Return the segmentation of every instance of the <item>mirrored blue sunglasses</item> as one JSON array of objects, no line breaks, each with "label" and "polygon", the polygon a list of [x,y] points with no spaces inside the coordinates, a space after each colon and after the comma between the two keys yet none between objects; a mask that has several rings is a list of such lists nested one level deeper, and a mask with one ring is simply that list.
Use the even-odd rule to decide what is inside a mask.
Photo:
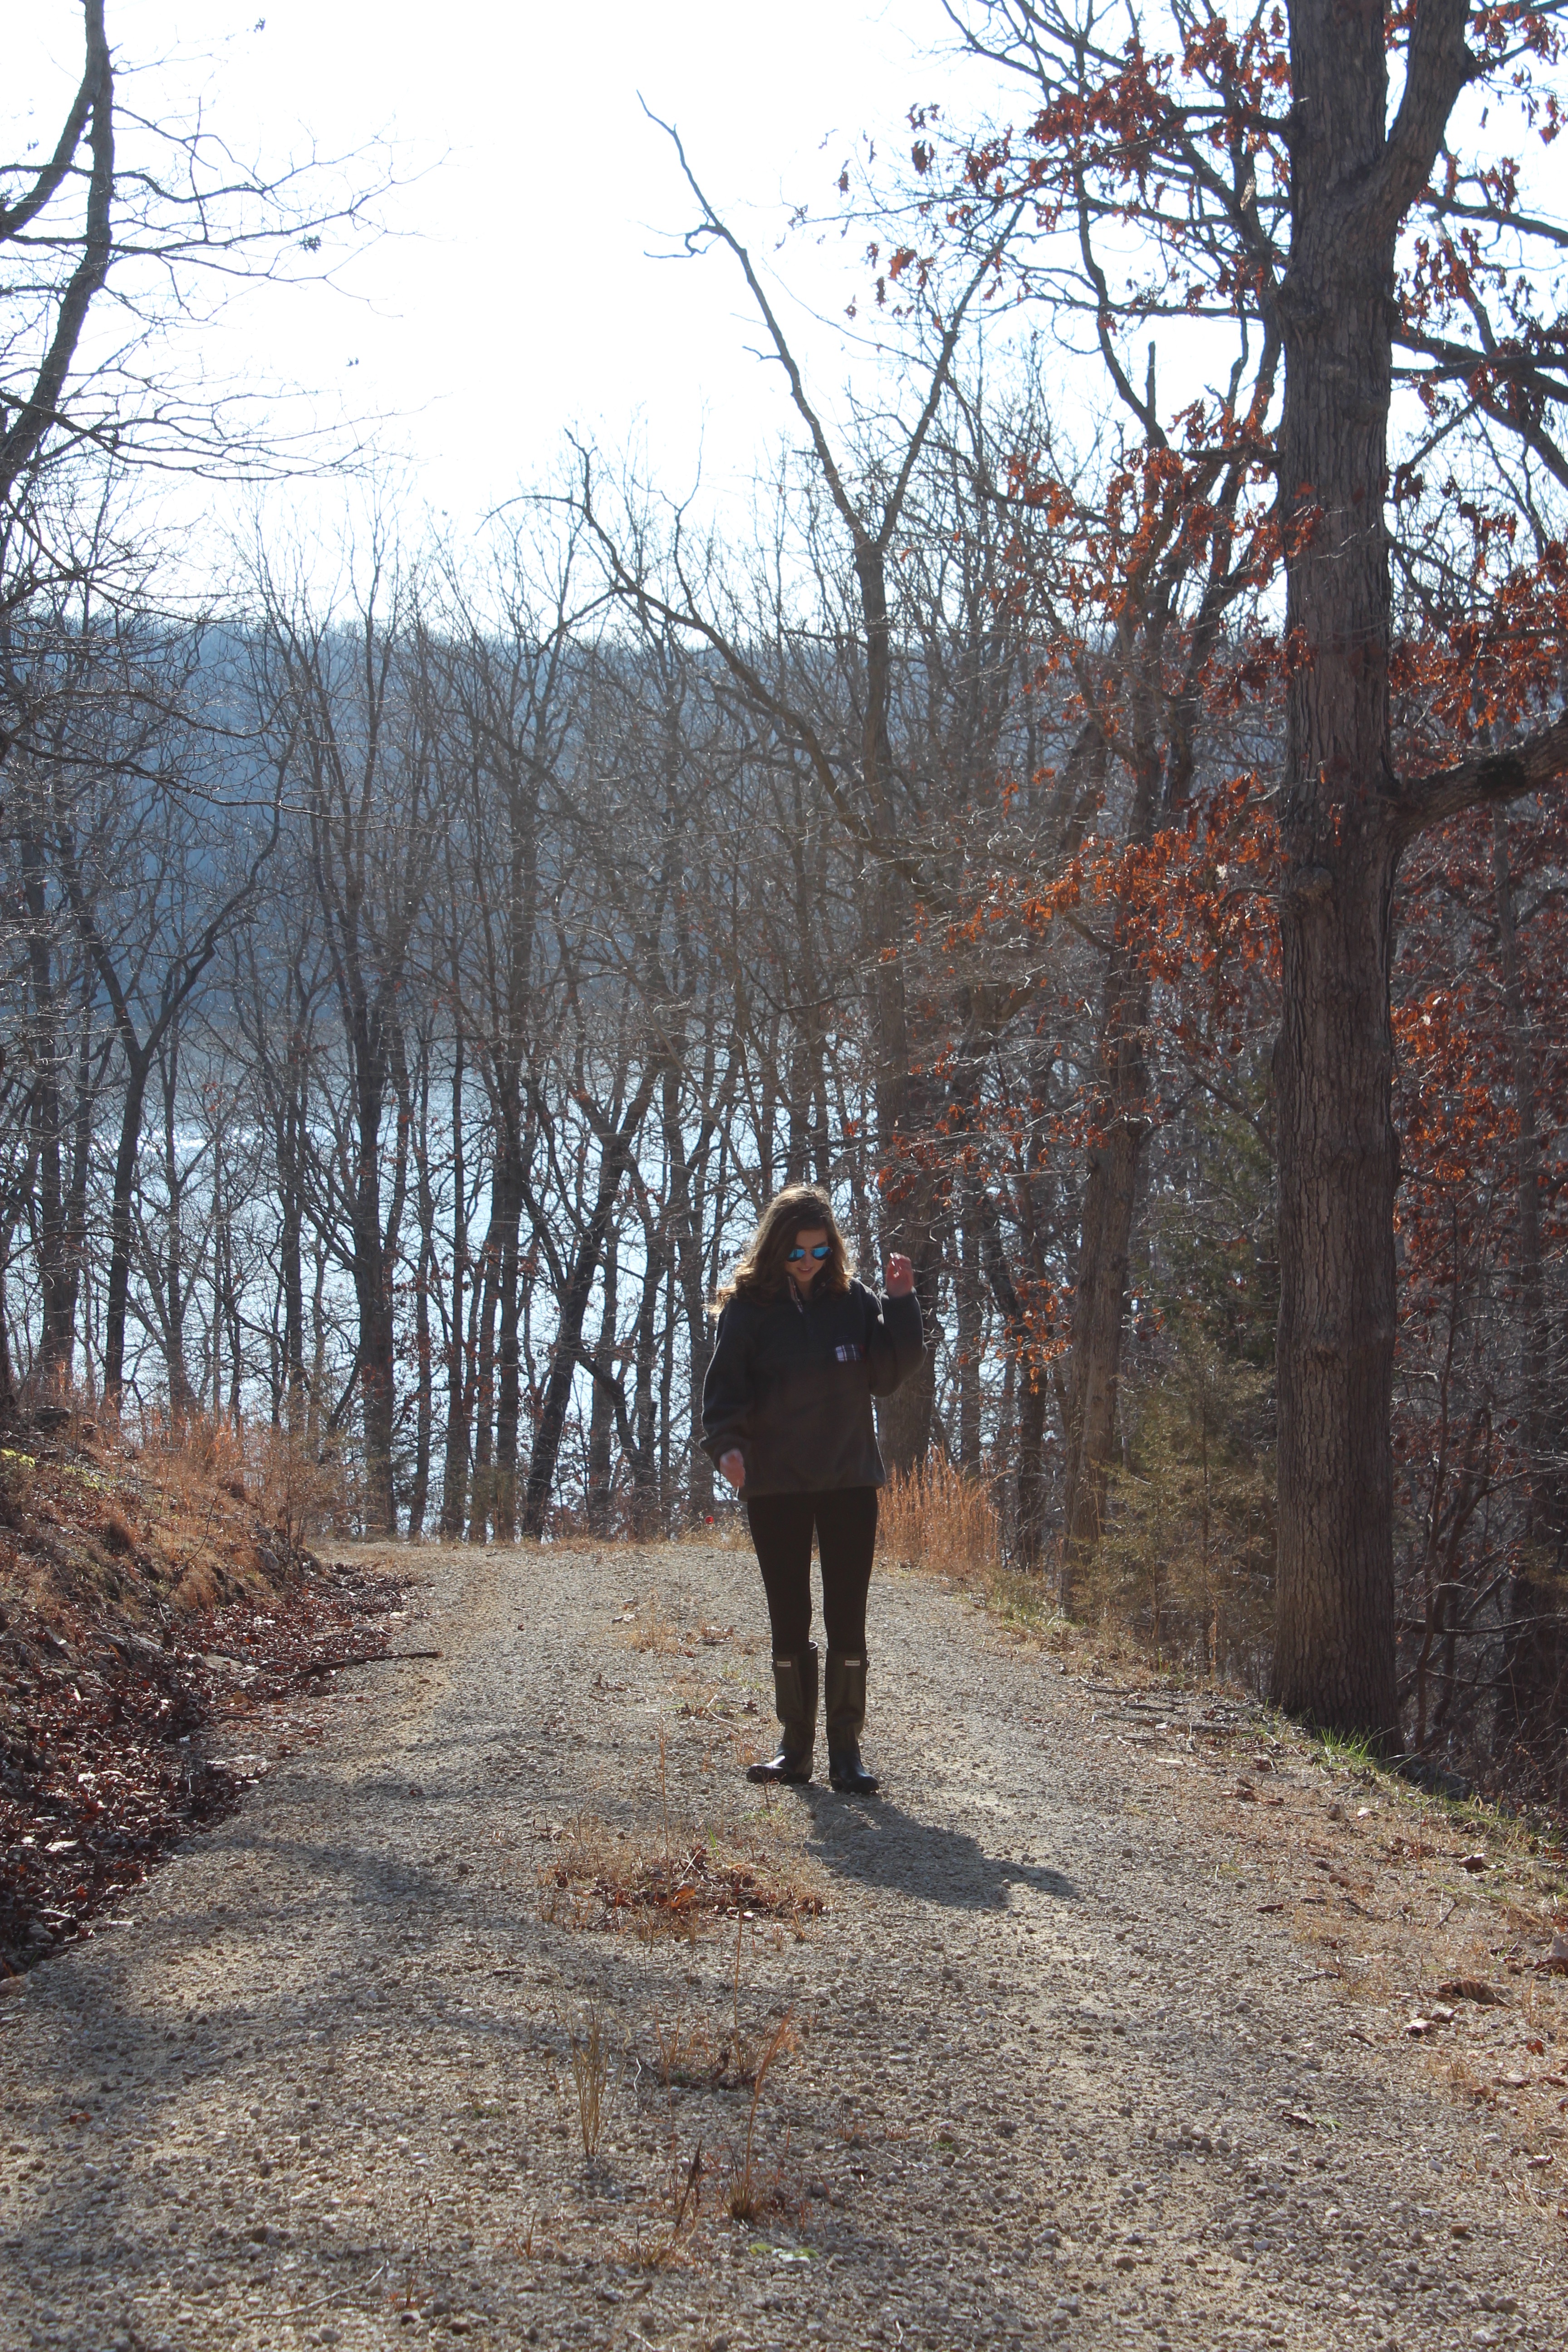
[{"label": "mirrored blue sunglasses", "polygon": [[[813,1246],[809,1254],[816,1261],[825,1260],[831,1253],[831,1243]],[[807,1255],[806,1250],[798,1244],[792,1247],[787,1254],[787,1261],[793,1263],[802,1260]]]}]

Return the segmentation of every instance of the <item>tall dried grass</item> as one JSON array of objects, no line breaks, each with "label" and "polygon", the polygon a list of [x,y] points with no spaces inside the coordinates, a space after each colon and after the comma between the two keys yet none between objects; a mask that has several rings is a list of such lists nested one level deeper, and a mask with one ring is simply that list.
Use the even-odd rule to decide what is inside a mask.
[{"label": "tall dried grass", "polygon": [[943,1460],[910,1474],[894,1473],[881,1494],[879,1518],[878,1553],[909,1566],[952,1576],[958,1580],[987,1580],[1001,1565],[1001,1526],[986,1484]]},{"label": "tall dried grass", "polygon": [[352,1534],[356,1522],[356,1500],[352,1477],[338,1447],[320,1447],[296,1430],[256,1420],[248,1423],[190,1412],[176,1415],[155,1406],[121,1423],[121,1435],[131,1441],[166,1499],[187,1517],[214,1517],[229,1502],[245,1505],[277,1535],[287,1556],[324,1534]]},{"label": "tall dried grass", "polygon": [[337,1444],[330,1439],[323,1447],[287,1426],[256,1423],[247,1433],[246,1450],[258,1505],[292,1549],[327,1534],[342,1537],[353,1533],[360,1523],[358,1481]]}]

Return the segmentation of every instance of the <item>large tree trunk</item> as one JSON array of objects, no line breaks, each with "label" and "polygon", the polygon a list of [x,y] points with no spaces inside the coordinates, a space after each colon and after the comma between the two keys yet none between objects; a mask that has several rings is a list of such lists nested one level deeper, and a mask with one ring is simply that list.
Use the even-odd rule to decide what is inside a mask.
[{"label": "large tree trunk", "polygon": [[277,1157],[279,1194],[279,1280],[283,1308],[283,1388],[287,1400],[286,1424],[291,1432],[298,1427],[300,1404],[305,1384],[305,1325],[302,1240],[304,1220],[306,1042],[302,1023],[292,1028],[282,1099],[277,1109]]},{"label": "large tree trunk", "polygon": [[1322,838],[1320,868],[1300,860],[1281,905],[1284,1007],[1275,1066],[1279,1163],[1279,1511],[1278,1617],[1272,1696],[1283,1708],[1330,1727],[1389,1743],[1397,1738],[1393,1585],[1391,1399],[1396,1312],[1394,1210],[1398,1160],[1392,1115],[1392,1036],[1388,1008],[1394,857],[1377,824],[1346,812],[1347,845]]},{"label": "large tree trunk", "polygon": [[453,1187],[454,1192],[450,1319],[447,1357],[447,1386],[442,1495],[439,1532],[444,1543],[462,1538],[468,1462],[468,1364],[464,1341],[465,1284],[468,1272],[468,1235],[465,1162],[463,1139],[464,1045],[460,1029],[455,1045],[452,1081]]},{"label": "large tree trunk", "polygon": [[189,1380],[184,1351],[184,1328],[191,1286],[185,1269],[183,1219],[184,1183],[178,1131],[178,1079],[177,1038],[173,1038],[162,1061],[163,1123],[162,1127],[163,1178],[167,1202],[167,1226],[162,1266],[153,1279],[154,1289],[161,1284],[163,1294],[160,1307],[171,1421],[177,1425],[188,1419],[195,1402]]},{"label": "large tree trunk", "polygon": [[[712,1514],[714,1503],[713,1465],[700,1445],[701,1396],[712,1348],[712,1325],[708,1313],[704,1265],[701,1179],[711,1146],[710,1128],[706,1118],[696,1153],[689,1158],[680,1125],[680,1096],[676,1074],[668,1071],[664,1083],[664,1127],[671,1170],[670,1213],[674,1249],[674,1270],[686,1323],[689,1433],[686,1509],[690,1523],[700,1525]],[[703,1101],[711,1099],[714,1052],[711,1028],[706,1050]]]},{"label": "large tree trunk", "polygon": [[408,1538],[413,1542],[421,1538],[429,1494],[434,1421],[434,1370],[430,1297],[436,1273],[435,1202],[429,1171],[429,1040],[421,1039],[418,1125],[416,1150],[416,1172],[419,1244],[415,1283],[416,1377],[415,1465],[408,1504]]},{"label": "large tree trunk", "polygon": [[[103,1370],[103,1393],[107,1403],[117,1404],[122,1391],[132,1239],[132,1204],[135,1188],[142,1112],[149,1066],[142,1055],[128,1055],[125,1090],[114,1171],[110,1213],[110,1253],[107,1286]],[[215,1392],[214,1410],[218,1411],[218,1402]]]},{"label": "large tree trunk", "polygon": [[393,1456],[395,1412],[395,1330],[390,1265],[383,1231],[379,1158],[384,1091],[374,1056],[362,1043],[357,1114],[359,1155],[353,1204],[353,1273],[359,1328],[358,1377],[364,1447],[365,1526],[371,1535],[391,1535],[396,1528]]},{"label": "large tree trunk", "polygon": [[618,1240],[613,1224],[606,1237],[603,1268],[601,1321],[595,1354],[595,1373],[591,1399],[586,1484],[586,1514],[589,1531],[600,1535],[609,1531],[613,1475],[614,1398],[611,1384],[616,1377],[616,1325],[618,1307]]},{"label": "large tree trunk", "polygon": [[979,1475],[982,1458],[982,1355],[984,1343],[979,1235],[972,1214],[967,1206],[961,1207],[953,1225],[953,1282],[956,1329],[958,1406],[958,1456],[961,1468],[972,1477]]},{"label": "large tree trunk", "polygon": [[1568,1610],[1561,1582],[1565,1534],[1561,1478],[1556,1475],[1548,1374],[1551,1342],[1542,1253],[1542,1157],[1531,1044],[1519,959],[1515,904],[1507,851],[1507,821],[1501,809],[1493,811],[1493,866],[1496,920],[1517,1120],[1518,1255],[1522,1341],[1521,1369],[1523,1432],[1529,1465],[1528,1558],[1511,1580],[1498,1709],[1499,1746],[1521,1742],[1556,1775],[1553,1801],[1563,1796],[1563,1731],[1568,1720]]},{"label": "large tree trunk", "polygon": [[1423,185],[1454,95],[1465,79],[1462,0],[1424,2],[1396,141],[1388,141],[1384,14],[1346,12],[1336,0],[1292,0],[1292,250],[1279,304],[1287,362],[1279,463],[1287,584],[1287,760],[1280,818],[1286,871],[1280,897],[1283,1010],[1274,1064],[1278,1114],[1280,1262],[1278,1612],[1272,1696],[1289,1712],[1389,1746],[1398,1742],[1393,1592],[1391,1396],[1395,1327],[1394,1198],[1398,1160],[1392,1112],[1391,912],[1399,843],[1392,799],[1388,687],[1391,601],[1384,513],[1395,238],[1405,209]]},{"label": "large tree trunk", "polygon": [[636,1447],[631,1461],[633,1535],[643,1539],[653,1533],[658,1515],[655,1377],[658,1305],[664,1280],[665,1255],[661,1224],[656,1214],[650,1214],[644,1223],[645,1255],[642,1286],[633,1344],[634,1388],[631,1421]]},{"label": "large tree trunk", "polygon": [[467,1541],[481,1545],[487,1540],[493,1497],[492,1457],[496,1310],[499,1294],[499,1246],[494,1217],[495,1181],[492,1177],[492,1219],[481,1254],[479,1271],[479,1315],[474,1425],[474,1459]]},{"label": "large tree trunk", "polygon": [[521,1221],[522,1203],[522,1143],[515,1122],[516,1091],[506,1105],[498,1180],[496,1214],[500,1225],[499,1332],[496,1360],[497,1405],[492,1517],[495,1540],[510,1544],[516,1538],[520,1410]]},{"label": "large tree trunk", "polygon": [[35,1071],[30,1108],[39,1196],[38,1266],[41,1296],[40,1345],[35,1369],[36,1382],[45,1391],[70,1385],[73,1371],[75,1321],[80,1272],[71,1245],[63,1157],[61,1066],[64,1050],[56,986],[43,849],[38,839],[24,831],[18,837],[32,1003],[28,1045]]},{"label": "large tree trunk", "polygon": [[1020,1297],[1008,1265],[994,1201],[982,1189],[974,1203],[981,1261],[997,1305],[1007,1325],[1009,1343],[998,1450],[1005,1456],[1016,1409],[1014,1548],[1018,1567],[1026,1571],[1037,1570],[1043,1562],[1046,1495],[1044,1434],[1047,1401],[1047,1373],[1024,1300]]}]

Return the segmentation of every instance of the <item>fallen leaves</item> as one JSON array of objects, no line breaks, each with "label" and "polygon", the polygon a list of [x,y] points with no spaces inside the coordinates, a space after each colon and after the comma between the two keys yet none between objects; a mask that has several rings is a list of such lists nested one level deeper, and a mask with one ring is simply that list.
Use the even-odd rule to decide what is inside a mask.
[{"label": "fallen leaves", "polygon": [[637,1918],[694,1923],[698,1916],[790,1919],[820,1914],[826,1906],[816,1891],[797,1885],[758,1858],[748,1858],[701,1841],[665,1850],[617,1845],[602,1824],[582,1821],[562,1838],[565,1852],[536,1872],[544,1914],[562,1924],[615,1931]]},{"label": "fallen leaves", "polygon": [[260,1706],[293,1696],[301,1679],[383,1654],[383,1612],[395,1590],[344,1566],[325,1570],[312,1560],[258,1607],[254,1597],[174,1620],[168,1643],[149,1639],[105,1612],[95,1621],[72,1622],[69,1650],[46,1625],[14,1613],[6,1633],[6,1705],[0,1711],[0,1971],[22,1970],[83,1931],[88,1921],[137,1885],[180,1836],[223,1817],[266,1768],[266,1758],[247,1754],[208,1759],[192,1751],[195,1734],[217,1717],[254,1724]]}]

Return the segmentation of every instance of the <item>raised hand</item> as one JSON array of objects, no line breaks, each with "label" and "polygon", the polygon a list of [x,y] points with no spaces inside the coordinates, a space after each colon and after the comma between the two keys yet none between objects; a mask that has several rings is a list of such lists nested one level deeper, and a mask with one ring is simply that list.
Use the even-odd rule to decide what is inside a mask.
[{"label": "raised hand", "polygon": [[743,1486],[745,1476],[744,1457],[739,1449],[731,1449],[721,1457],[719,1466],[721,1474],[737,1491]]},{"label": "raised hand", "polygon": [[889,1297],[897,1297],[910,1295],[914,1289],[912,1264],[909,1256],[899,1253],[890,1253],[887,1260],[887,1292]]}]

